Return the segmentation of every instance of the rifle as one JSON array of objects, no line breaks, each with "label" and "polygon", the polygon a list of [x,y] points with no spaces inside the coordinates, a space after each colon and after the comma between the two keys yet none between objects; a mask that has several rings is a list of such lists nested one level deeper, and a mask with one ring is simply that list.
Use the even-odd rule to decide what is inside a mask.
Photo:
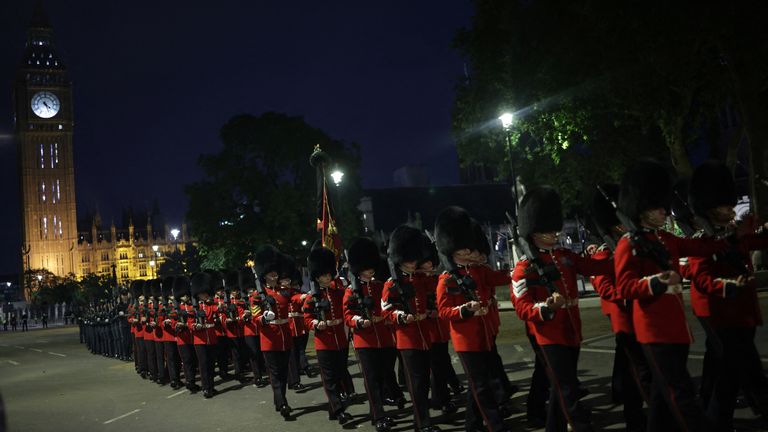
[{"label": "rifle", "polygon": [[618,220],[628,230],[628,237],[630,244],[634,247],[636,255],[650,259],[663,271],[671,270],[670,259],[669,253],[662,243],[650,240],[643,236],[640,230],[631,218],[626,215],[619,209],[617,204],[603,189],[600,185],[596,185],[598,190],[614,209]]},{"label": "rifle", "polygon": [[[362,289],[360,285],[357,277],[348,266],[347,277],[350,283],[352,290],[352,299],[354,304],[349,304],[348,307],[352,310],[356,311],[362,318],[364,320],[371,320],[372,297],[363,295]],[[348,263],[349,261],[348,252],[345,249],[344,254]]]},{"label": "rifle", "polygon": [[254,265],[251,267],[255,280],[256,290],[256,294],[258,297],[261,304],[260,306],[266,311],[275,312],[276,301],[273,297],[267,294],[261,282],[260,276],[258,274]]},{"label": "rifle", "polygon": [[611,252],[615,251],[616,247],[616,240],[608,233],[597,223],[595,222],[593,217],[592,223],[598,232],[598,234],[602,239]]},{"label": "rifle", "polygon": [[406,315],[413,314],[410,305],[410,300],[415,297],[414,287],[410,284],[403,284],[399,281],[398,272],[394,262],[389,257],[387,260],[393,284],[390,289],[390,291],[398,292],[398,298],[399,302],[395,304],[400,307]]},{"label": "rifle", "polygon": [[510,223],[510,236],[514,247],[518,249],[529,261],[529,271],[535,272],[538,276],[538,283],[547,287],[550,295],[558,291],[554,282],[561,278],[561,274],[554,263],[546,264],[542,262],[538,255],[533,252],[530,245],[526,239],[519,236],[517,219],[512,218],[510,214],[506,211],[506,216]]},{"label": "rifle", "polygon": [[305,307],[303,311],[317,316],[319,321],[327,321],[327,312],[330,308],[330,303],[327,298],[322,298],[320,295],[314,280],[310,280],[310,290],[309,294],[312,299],[306,303],[310,303],[314,306]]}]

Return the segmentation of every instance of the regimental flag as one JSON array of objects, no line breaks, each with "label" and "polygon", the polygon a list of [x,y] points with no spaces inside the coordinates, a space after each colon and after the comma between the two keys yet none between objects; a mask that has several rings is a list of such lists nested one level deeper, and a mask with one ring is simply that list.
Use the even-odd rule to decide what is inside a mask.
[{"label": "regimental flag", "polygon": [[326,169],[331,161],[330,157],[320,149],[319,143],[315,147],[310,159],[310,164],[316,169],[317,191],[317,205],[318,209],[317,224],[317,229],[321,234],[321,238],[322,246],[327,248],[333,251],[338,262],[343,252],[342,242],[337,227],[334,214],[332,202],[329,196],[328,191]]}]

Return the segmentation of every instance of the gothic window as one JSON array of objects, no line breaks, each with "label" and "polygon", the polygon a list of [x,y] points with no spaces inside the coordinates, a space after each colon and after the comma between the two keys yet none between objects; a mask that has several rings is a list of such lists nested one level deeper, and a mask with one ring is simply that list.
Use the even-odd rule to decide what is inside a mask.
[{"label": "gothic window", "polygon": [[40,144],[40,168],[45,168],[44,149],[44,144]]},{"label": "gothic window", "polygon": [[83,254],[81,258],[81,262],[84,263],[88,263],[90,260],[90,256],[87,254]]},{"label": "gothic window", "polygon": [[147,269],[146,264],[141,263],[143,264],[139,264],[139,274],[142,278],[143,277],[147,276]]},{"label": "gothic window", "polygon": [[128,255],[126,251],[121,251],[119,254],[119,259],[123,260],[128,259]]},{"label": "gothic window", "polygon": [[103,261],[109,261],[109,253],[107,252],[102,252],[101,259]]},{"label": "gothic window", "polygon": [[44,216],[42,220],[43,222],[43,239],[47,239],[48,237],[48,220],[47,216]]},{"label": "gothic window", "polygon": [[44,204],[46,201],[46,187],[45,182],[43,179],[41,182],[41,199]]}]

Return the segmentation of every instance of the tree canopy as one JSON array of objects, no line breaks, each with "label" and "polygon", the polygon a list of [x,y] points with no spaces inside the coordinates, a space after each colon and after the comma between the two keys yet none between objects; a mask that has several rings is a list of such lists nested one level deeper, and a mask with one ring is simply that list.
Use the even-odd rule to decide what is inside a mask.
[{"label": "tree canopy", "polygon": [[316,191],[315,170],[308,163],[315,144],[319,144],[345,174],[341,188],[343,201],[336,200],[335,204],[338,224],[343,238],[357,233],[361,224],[357,214],[356,204],[360,197],[359,149],[356,144],[333,139],[321,130],[306,123],[302,118],[269,112],[257,117],[246,114],[233,117],[221,128],[220,135],[223,147],[219,153],[200,156],[199,163],[206,177],[201,181],[188,185],[186,189],[190,202],[187,218],[192,233],[198,240],[204,268],[229,268],[243,265],[249,255],[261,244],[270,243],[287,253],[305,256],[317,235],[316,230]]},{"label": "tree canopy", "polygon": [[[650,154],[670,164],[680,176],[690,176],[693,162],[709,157],[728,158],[713,142],[727,141],[732,132],[718,129],[719,117],[725,109],[743,109],[738,103],[736,61],[727,48],[731,43],[743,49],[748,42],[739,34],[736,22],[743,24],[751,36],[768,36],[766,29],[750,18],[754,8],[687,1],[616,2],[585,0],[567,2],[476,0],[476,13],[471,28],[459,31],[454,42],[468,63],[469,74],[458,85],[453,121],[461,164],[486,163],[496,167],[501,179],[509,174],[509,157],[498,117],[504,110],[516,113],[510,133],[516,170],[525,183],[549,183],[559,189],[568,208],[586,201],[597,182],[616,180],[630,160]],[[766,65],[765,47],[755,47],[755,54],[765,78]],[[729,140],[729,154],[739,144],[742,134]],[[742,110],[737,115],[745,119],[748,115]]]}]

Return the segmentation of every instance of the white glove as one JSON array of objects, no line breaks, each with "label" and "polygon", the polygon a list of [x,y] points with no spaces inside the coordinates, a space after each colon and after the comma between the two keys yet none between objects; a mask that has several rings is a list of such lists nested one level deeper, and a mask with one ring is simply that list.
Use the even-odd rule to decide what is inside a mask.
[{"label": "white glove", "polygon": [[265,311],[262,316],[267,321],[271,321],[275,319],[275,313],[271,311]]}]

